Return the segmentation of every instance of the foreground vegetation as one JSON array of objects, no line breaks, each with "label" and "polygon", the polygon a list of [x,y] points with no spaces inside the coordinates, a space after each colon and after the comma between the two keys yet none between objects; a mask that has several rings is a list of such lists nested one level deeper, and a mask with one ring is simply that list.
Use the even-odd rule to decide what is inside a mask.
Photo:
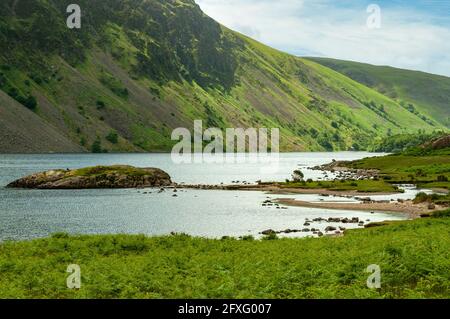
[{"label": "foreground vegetation", "polygon": [[394,193],[400,191],[398,187],[394,185],[383,180],[357,180],[321,181],[317,181],[307,180],[309,181],[297,182],[288,182],[280,184],[284,188],[316,189],[324,189],[332,191],[355,191],[363,193],[385,192],[390,193]]},{"label": "foreground vegetation", "polygon": [[[7,298],[345,298],[450,298],[450,217],[450,210],[429,218],[412,221],[391,223],[385,226],[349,231],[341,238],[261,240],[263,241],[230,239],[216,240],[194,238],[184,235],[149,238],[141,235],[69,236],[65,234],[57,234],[50,238],[24,242],[11,242],[0,244],[0,298]],[[80,264],[82,285],[80,290],[66,289],[67,268],[69,264]],[[372,263],[381,266],[382,288],[376,290],[368,289],[365,282],[370,274],[364,271]]]}]

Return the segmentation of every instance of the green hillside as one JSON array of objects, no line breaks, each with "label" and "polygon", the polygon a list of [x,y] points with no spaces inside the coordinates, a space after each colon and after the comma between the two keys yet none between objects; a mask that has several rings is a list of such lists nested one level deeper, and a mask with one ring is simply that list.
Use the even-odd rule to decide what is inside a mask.
[{"label": "green hillside", "polygon": [[376,66],[368,64],[346,61],[324,58],[311,58],[311,60],[321,64],[341,73],[393,99],[405,108],[414,113],[420,114],[426,118],[434,120],[450,128],[450,78],[442,76],[384,66]]},{"label": "green hillside", "polygon": [[[82,28],[70,30],[66,25],[66,7],[73,1],[65,0],[5,0],[0,3],[0,89],[13,98],[1,105],[6,109],[12,108],[12,100],[35,113],[35,117],[56,131],[67,140],[67,151],[76,151],[75,144],[86,151],[169,151],[174,142],[169,139],[173,129],[179,127],[192,128],[194,119],[204,119],[204,127],[279,127],[282,135],[281,148],[285,151],[365,149],[373,140],[387,135],[422,131],[429,132],[445,127],[430,115],[425,118],[422,113],[411,112],[398,101],[365,86],[340,73],[309,60],[295,57],[270,48],[224,27],[205,15],[193,0],[111,0],[97,1],[81,0],[77,2],[82,8]],[[34,151],[26,146],[20,149],[2,148],[0,152]],[[42,136],[35,134],[29,145],[39,142]],[[6,135],[2,144],[15,145]],[[53,151],[54,146],[39,148],[43,152]]]}]

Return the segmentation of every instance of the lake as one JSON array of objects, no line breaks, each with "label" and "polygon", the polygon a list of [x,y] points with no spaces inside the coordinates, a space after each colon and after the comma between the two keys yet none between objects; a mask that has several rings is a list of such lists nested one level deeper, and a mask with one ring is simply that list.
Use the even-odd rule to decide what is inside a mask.
[{"label": "lake", "polygon": [[[229,184],[235,181],[254,183],[258,180],[267,181],[285,181],[296,168],[302,170],[307,178],[324,179],[323,172],[310,170],[309,167],[328,163],[334,160],[353,160],[371,156],[384,155],[364,152],[339,152],[335,153],[280,153],[278,170],[262,173],[260,163],[173,164],[170,154],[56,154],[34,155],[0,155],[0,240],[20,240],[44,237],[56,232],[67,232],[73,234],[103,234],[116,233],[162,235],[178,232],[198,236],[217,238],[224,236],[236,236],[255,235],[266,229],[283,230],[289,228],[302,229],[306,218],[312,219],[318,217],[358,217],[365,221],[399,220],[407,218],[404,214],[360,212],[293,207],[282,209],[261,206],[265,200],[284,197],[280,195],[269,195],[262,192],[203,190],[178,190],[177,197],[173,197],[173,190],[168,190],[161,193],[154,189],[84,190],[25,190],[4,188],[8,183],[20,177],[36,172],[61,168],[77,168],[99,165],[126,164],[141,167],[157,167],[167,171],[175,182],[193,184]],[[402,198],[414,196],[418,191],[410,187],[405,194],[395,195]],[[314,195],[289,195],[288,197],[314,201]],[[333,201],[341,201],[347,199],[330,197],[324,200]],[[311,225],[322,230],[331,224]],[[298,233],[286,236],[305,236],[309,234]]]}]

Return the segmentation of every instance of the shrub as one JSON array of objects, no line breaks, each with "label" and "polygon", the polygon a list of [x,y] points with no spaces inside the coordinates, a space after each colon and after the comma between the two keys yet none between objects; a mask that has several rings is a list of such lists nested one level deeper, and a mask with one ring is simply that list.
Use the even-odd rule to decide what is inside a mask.
[{"label": "shrub", "polygon": [[97,109],[100,110],[105,108],[106,106],[105,102],[101,100],[97,100],[96,105],[97,105]]},{"label": "shrub", "polygon": [[5,75],[1,72],[0,73],[0,88],[6,85],[7,80],[6,79]]},{"label": "shrub", "polygon": [[450,209],[447,209],[447,210],[435,212],[431,215],[431,217],[436,218],[449,218],[450,216]]},{"label": "shrub", "polygon": [[26,98],[22,95],[21,95],[17,88],[13,87],[8,90],[8,95],[24,106],[31,110],[34,110],[37,106],[37,101],[35,97],[29,94]]},{"label": "shrub", "polygon": [[426,202],[430,200],[429,196],[425,193],[423,192],[421,192],[417,194],[413,202],[415,203],[413,204],[417,204]]},{"label": "shrub", "polygon": [[106,136],[106,140],[107,140],[113,144],[117,144],[118,142],[118,134],[116,132],[112,131]]},{"label": "shrub", "polygon": [[277,240],[278,238],[277,234],[275,233],[270,233],[270,234],[264,237],[263,240]]},{"label": "shrub", "polygon": [[292,178],[293,182],[299,182],[303,181],[304,177],[304,174],[299,170],[295,170],[292,175]]},{"label": "shrub", "polygon": [[125,99],[128,98],[129,93],[127,88],[124,87],[121,81],[117,79],[110,74],[104,72],[100,78],[100,82],[108,88],[115,94],[120,97]]},{"label": "shrub", "polygon": [[32,74],[31,76],[30,74],[30,77],[36,84],[41,85],[43,82],[42,78],[41,78],[37,75],[36,74]]},{"label": "shrub", "polygon": [[53,234],[52,233],[51,238],[60,239],[65,239],[69,238],[69,234],[64,232],[58,232]]},{"label": "shrub", "polygon": [[450,202],[450,195],[444,195],[434,194],[428,195],[422,192],[417,194],[415,199],[414,200],[415,204],[427,202],[429,203],[433,203],[441,205],[448,205]]},{"label": "shrub", "polygon": [[159,98],[161,97],[161,93],[159,89],[158,88],[150,87],[150,91],[152,94],[153,95]]},{"label": "shrub", "polygon": [[332,144],[324,137],[323,138],[319,138],[318,143],[320,145],[326,150],[329,151],[333,151],[334,148]]},{"label": "shrub", "polygon": [[101,144],[101,140],[97,138],[93,143],[91,147],[91,152],[94,153],[101,153],[103,152]]},{"label": "shrub", "polygon": [[309,130],[310,135],[314,138],[316,138],[318,135],[318,131],[316,129],[312,128]]},{"label": "shrub", "polygon": [[31,95],[28,96],[28,97],[23,100],[22,104],[29,109],[32,110],[36,109],[37,105],[37,101],[35,97]]},{"label": "shrub", "polygon": [[15,99],[19,96],[19,92],[18,92],[17,88],[13,87],[9,89],[7,93],[8,93],[9,96]]}]

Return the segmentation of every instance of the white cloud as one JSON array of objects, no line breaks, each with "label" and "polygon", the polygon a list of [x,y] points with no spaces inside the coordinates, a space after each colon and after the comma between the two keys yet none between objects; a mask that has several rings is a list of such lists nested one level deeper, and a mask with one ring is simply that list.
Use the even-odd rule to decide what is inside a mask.
[{"label": "white cloud", "polygon": [[347,7],[338,7],[328,0],[197,0],[197,2],[206,13],[221,23],[271,46],[297,55],[322,56],[364,62],[379,65],[388,65],[450,76],[450,28],[432,23],[433,19],[412,9],[386,8],[381,5],[382,23],[380,29],[369,29],[366,24],[369,15],[363,5]]}]

